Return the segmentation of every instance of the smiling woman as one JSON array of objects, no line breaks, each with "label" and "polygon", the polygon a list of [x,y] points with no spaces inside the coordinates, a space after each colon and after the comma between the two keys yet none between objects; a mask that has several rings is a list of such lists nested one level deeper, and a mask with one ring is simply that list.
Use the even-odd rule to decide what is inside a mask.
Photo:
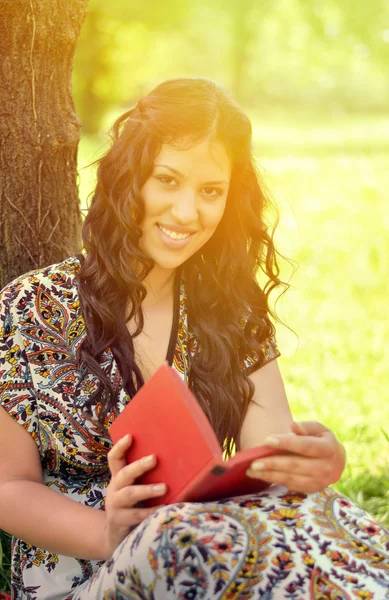
[{"label": "smiling woman", "polygon": [[[99,162],[97,184],[83,227],[85,253],[21,276],[3,289],[0,298],[0,526],[14,535],[12,554],[12,591],[14,600],[124,598],[141,600],[271,598],[275,600],[384,598],[389,588],[389,534],[347,499],[327,487],[339,478],[345,465],[345,451],[332,432],[318,422],[293,423],[277,359],[279,355],[268,299],[272,289],[282,287],[273,236],[264,217],[269,202],[251,156],[251,122],[226,92],[212,82],[201,78],[170,80],[160,85],[114,123],[112,146]],[[164,495],[166,485],[141,485],[138,478],[156,465],[157,453],[126,465],[126,454],[133,441],[127,436],[112,446],[108,433],[109,426],[144,383],[165,360],[193,390],[228,457],[234,449],[271,444],[278,452],[251,465],[247,473],[275,485],[256,495],[227,498],[218,502],[183,503],[144,509],[143,500]],[[261,288],[256,278],[260,268],[267,281]],[[156,416],[145,413],[145,424]]]},{"label": "smiling woman", "polygon": [[[101,424],[113,403],[109,385],[94,359],[109,345],[119,364],[125,388],[131,397],[146,378],[168,357],[166,350],[174,322],[173,298],[174,280],[182,280],[181,299],[185,292],[191,339],[195,340],[197,351],[183,356],[180,361],[187,380],[217,432],[221,445],[227,439],[227,453],[231,453],[254,390],[249,374],[241,368],[243,358],[250,354],[258,367],[266,363],[262,344],[274,335],[274,327],[269,318],[268,294],[281,284],[273,235],[264,222],[264,214],[270,203],[261,184],[251,153],[252,126],[248,118],[228,94],[208,79],[173,79],[163,83],[138,102],[137,106],[120,117],[113,126],[113,145],[99,162],[97,186],[82,230],[86,256],[80,272],[80,300],[86,314],[89,336],[80,349],[80,357],[100,381],[105,390],[99,413]],[[264,269],[269,281],[266,289],[258,287],[256,276],[258,268]],[[273,342],[268,345],[270,356],[277,353]],[[94,406],[95,398],[91,396],[88,406]]]},{"label": "smiling woman", "polygon": [[[152,176],[148,179],[142,189],[142,198],[144,203],[145,217],[142,223],[142,236],[140,240],[140,247],[154,262],[154,270],[159,268],[174,270],[204,246],[211,239],[223,216],[227,199],[229,181],[231,174],[231,163],[223,143],[208,137],[203,141],[185,150],[164,144],[155,160],[155,164]],[[218,183],[222,187],[217,187],[211,181],[221,179]]]}]

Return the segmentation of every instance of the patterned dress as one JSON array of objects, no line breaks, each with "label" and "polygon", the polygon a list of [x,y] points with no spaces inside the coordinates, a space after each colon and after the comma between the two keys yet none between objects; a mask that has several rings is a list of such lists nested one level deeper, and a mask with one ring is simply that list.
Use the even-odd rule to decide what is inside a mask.
[{"label": "patterned dress", "polygon": [[[232,498],[210,503],[180,503],[163,507],[136,527],[116,549],[111,559],[105,562],[57,555],[14,538],[12,548],[12,597],[16,600],[64,600],[129,599],[140,600],[201,599],[324,600],[389,599],[389,533],[346,498],[330,488],[308,496],[288,491],[280,486],[273,486],[260,494]],[[70,257],[61,263],[31,272],[16,279],[2,290],[0,301],[0,404],[31,436],[39,449],[45,485],[87,506],[102,510],[109,478],[107,454],[112,442],[100,434],[80,410],[98,383],[92,374],[81,372],[77,362],[77,351],[86,334],[77,288],[76,276],[80,268],[79,257]],[[185,286],[178,280],[175,295],[175,315],[167,359],[186,381],[188,377],[188,349],[191,337],[187,327]],[[107,347],[101,362],[119,395],[118,406],[107,421],[113,420],[130,399],[122,388],[120,373],[111,351]],[[266,363],[280,355],[275,338],[271,336],[262,346]],[[244,367],[254,369],[258,356],[246,356]]]}]

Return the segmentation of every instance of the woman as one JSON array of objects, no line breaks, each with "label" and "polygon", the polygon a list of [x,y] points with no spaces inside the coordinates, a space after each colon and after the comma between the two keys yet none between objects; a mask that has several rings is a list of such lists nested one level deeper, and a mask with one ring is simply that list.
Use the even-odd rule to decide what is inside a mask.
[{"label": "woman", "polygon": [[[0,450],[1,460],[0,526],[14,535],[12,578],[14,599],[62,599],[129,598],[133,599],[250,598],[387,598],[389,585],[387,533],[345,498],[326,487],[340,477],[345,461],[344,448],[330,431],[318,423],[293,423],[277,361],[279,354],[267,299],[271,290],[281,284],[274,245],[265,220],[269,203],[254,167],[251,152],[251,126],[249,120],[225,92],[206,79],[177,79],[161,84],[114,124],[112,147],[99,162],[97,185],[82,231],[85,253],[24,275],[7,285],[2,292]],[[156,456],[126,466],[124,457],[132,439],[124,438],[112,447],[106,429],[142,384],[166,358],[190,386],[208,416],[227,453],[268,442],[284,452],[252,465],[247,473],[276,484],[261,494],[227,499],[212,503],[184,503],[150,509],[142,507],[143,499],[164,494],[164,481],[158,489],[135,484],[138,476],[155,466]],[[268,283],[261,289],[255,276],[261,268]]]}]

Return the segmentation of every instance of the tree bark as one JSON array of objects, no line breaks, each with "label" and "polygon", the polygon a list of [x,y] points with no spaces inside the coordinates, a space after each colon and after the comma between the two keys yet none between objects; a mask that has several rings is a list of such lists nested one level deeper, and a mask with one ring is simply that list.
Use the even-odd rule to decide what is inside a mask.
[{"label": "tree bark", "polygon": [[0,7],[0,266],[0,288],[14,278],[24,273],[59,261],[81,249],[81,220],[77,184],[77,150],[81,124],[76,114],[71,92],[71,72],[76,44],[87,9],[87,0],[1,0]]}]

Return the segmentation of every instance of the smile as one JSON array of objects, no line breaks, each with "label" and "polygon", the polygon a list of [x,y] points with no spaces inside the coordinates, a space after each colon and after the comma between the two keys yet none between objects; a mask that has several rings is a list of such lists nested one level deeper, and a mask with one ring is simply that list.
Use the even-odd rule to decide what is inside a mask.
[{"label": "smile", "polygon": [[158,228],[170,238],[174,240],[182,240],[187,238],[191,235],[193,234],[189,233],[178,233],[170,230],[166,228],[159,224],[158,223]]}]

